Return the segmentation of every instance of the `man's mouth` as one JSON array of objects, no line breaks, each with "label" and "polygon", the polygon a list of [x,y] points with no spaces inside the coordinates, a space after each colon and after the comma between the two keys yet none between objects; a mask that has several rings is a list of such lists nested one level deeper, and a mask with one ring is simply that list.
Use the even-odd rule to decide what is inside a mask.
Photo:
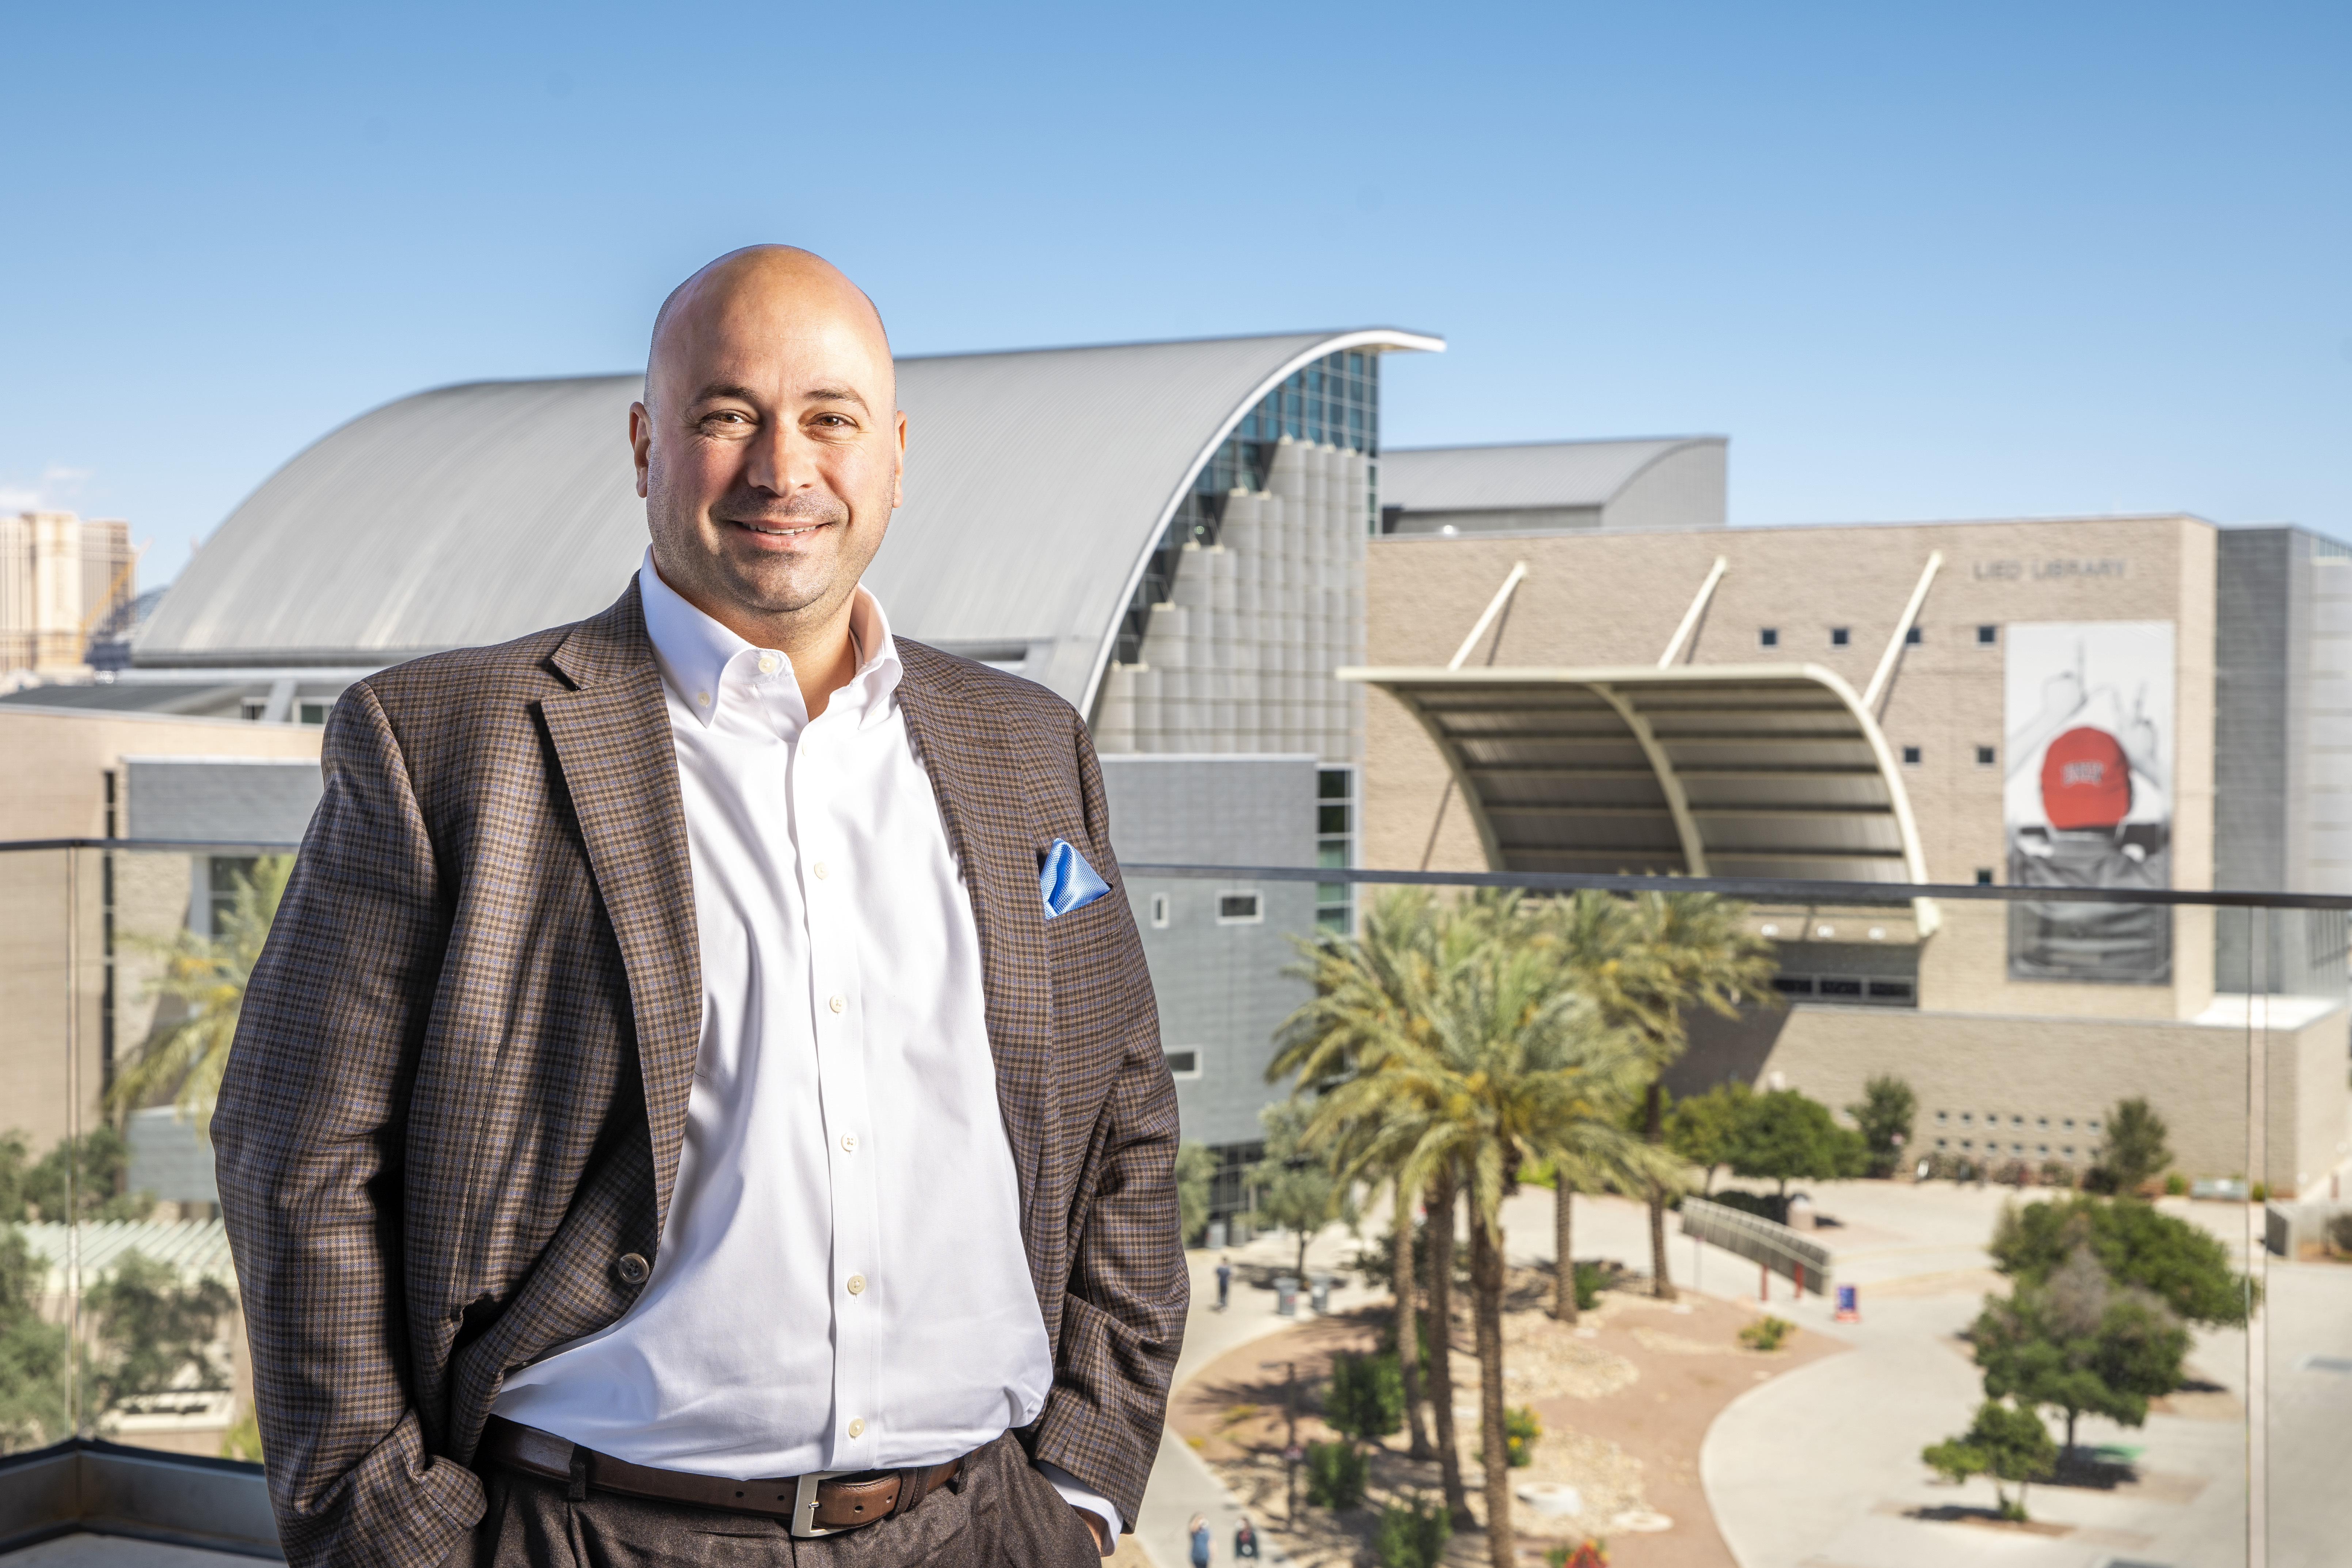
[{"label": "man's mouth", "polygon": [[818,530],[828,525],[824,522],[782,525],[772,525],[739,520],[729,520],[737,526],[756,533],[772,537],[793,537]]}]

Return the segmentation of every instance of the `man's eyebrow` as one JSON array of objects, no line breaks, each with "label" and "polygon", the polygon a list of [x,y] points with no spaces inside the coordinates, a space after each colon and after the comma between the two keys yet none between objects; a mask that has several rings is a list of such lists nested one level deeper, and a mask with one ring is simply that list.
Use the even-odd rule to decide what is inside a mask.
[{"label": "man's eyebrow", "polygon": [[698,405],[719,399],[732,399],[751,403],[757,403],[756,395],[748,388],[735,384],[712,384],[703,387],[692,401]]},{"label": "man's eyebrow", "polygon": [[844,402],[856,404],[861,411],[867,410],[867,405],[862,396],[854,389],[844,387],[819,387],[811,389],[803,395],[810,401],[822,402]]}]

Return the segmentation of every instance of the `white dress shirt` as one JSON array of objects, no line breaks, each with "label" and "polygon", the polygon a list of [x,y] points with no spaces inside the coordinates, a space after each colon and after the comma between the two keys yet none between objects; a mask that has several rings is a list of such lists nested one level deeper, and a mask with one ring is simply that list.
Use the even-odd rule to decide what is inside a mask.
[{"label": "white dress shirt", "polygon": [[[731,1479],[914,1466],[952,1458],[1036,1417],[1054,1380],[1052,1359],[1019,1227],[1017,1174],[998,1103],[973,913],[932,790],[894,694],[902,671],[880,605],[861,587],[851,616],[859,668],[812,721],[786,656],[751,646],[674,593],[646,553],[639,576],[644,612],[666,689],[691,861],[703,994],[702,1030],[674,1195],[650,1278],[631,1310],[606,1330],[565,1346],[507,1379],[496,1413],[634,1463]],[[1116,1506],[1052,1467],[1041,1467],[1066,1498],[1119,1529]]]}]

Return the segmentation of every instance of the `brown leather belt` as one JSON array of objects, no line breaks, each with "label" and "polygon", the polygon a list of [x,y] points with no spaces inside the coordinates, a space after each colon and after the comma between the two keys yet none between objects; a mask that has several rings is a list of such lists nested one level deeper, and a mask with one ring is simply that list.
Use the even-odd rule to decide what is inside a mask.
[{"label": "brown leather belt", "polygon": [[641,1498],[786,1519],[795,1538],[822,1537],[908,1511],[958,1475],[965,1458],[913,1469],[818,1472],[793,1478],[746,1480],[712,1478],[637,1465],[577,1446],[552,1434],[492,1415],[476,1452],[482,1458],[551,1480]]}]

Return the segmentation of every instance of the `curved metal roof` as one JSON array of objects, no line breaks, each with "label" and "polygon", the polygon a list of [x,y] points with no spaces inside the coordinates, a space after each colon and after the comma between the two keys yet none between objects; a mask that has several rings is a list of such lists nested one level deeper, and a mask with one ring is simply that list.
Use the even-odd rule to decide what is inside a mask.
[{"label": "curved metal roof", "polygon": [[1390,448],[1382,454],[1381,504],[1414,510],[1465,510],[1550,507],[1592,507],[1607,504],[1645,469],[1671,454],[1688,447],[1726,444],[1721,436],[1418,448]]},{"label": "curved metal roof", "polygon": [[[626,414],[641,375],[463,384],[418,394],[359,416],[298,455],[240,505],[188,566],[136,640],[140,666],[382,665],[438,649],[494,642],[594,613],[619,593],[647,537],[625,445]],[[1442,340],[1391,329],[900,359],[898,391],[909,422],[907,498],[866,579],[906,635],[1010,664],[1086,709],[1145,560],[1193,476],[1234,426],[1283,377],[1318,356],[1346,348],[1443,350]]]},{"label": "curved metal roof", "polygon": [[[1917,884],[1928,880],[1921,841],[1893,751],[1862,700],[1836,673],[1812,663],[1560,668],[1344,668],[1338,674],[1387,689],[1418,720],[1444,757],[1471,812],[1492,869],[1503,871],[1633,873]],[[1933,913],[1922,910],[1922,931],[1933,928]]]}]

